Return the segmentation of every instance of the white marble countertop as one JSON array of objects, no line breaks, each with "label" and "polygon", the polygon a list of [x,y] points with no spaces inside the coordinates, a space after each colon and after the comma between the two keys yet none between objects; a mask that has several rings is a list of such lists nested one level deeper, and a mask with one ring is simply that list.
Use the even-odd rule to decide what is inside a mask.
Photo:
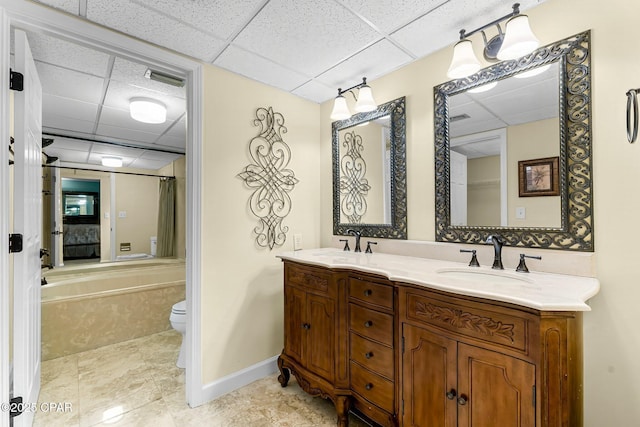
[{"label": "white marble countertop", "polygon": [[363,253],[345,252],[335,248],[322,248],[280,253],[278,258],[330,268],[346,268],[358,271],[376,274],[386,277],[390,280],[419,285],[438,290],[464,295],[511,303],[539,310],[554,311],[591,311],[586,301],[598,293],[600,286],[596,278],[537,272],[523,273],[507,270],[494,270],[487,266],[471,267],[463,263],[380,253],[368,254]]}]

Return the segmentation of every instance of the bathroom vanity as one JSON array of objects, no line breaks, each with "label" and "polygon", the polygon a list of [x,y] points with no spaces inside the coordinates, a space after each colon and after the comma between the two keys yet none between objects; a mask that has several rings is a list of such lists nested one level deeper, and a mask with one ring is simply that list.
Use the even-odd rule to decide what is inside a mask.
[{"label": "bathroom vanity", "polygon": [[284,348],[278,360],[280,385],[286,386],[293,372],[300,387],[310,394],[333,400],[338,414],[338,426],[348,426],[348,410],[359,413],[383,426],[582,426],[582,337],[581,312],[590,310],[585,302],[599,291],[599,282],[592,278],[543,273],[519,273],[493,270],[488,267],[473,268],[460,263],[392,255],[344,252],[334,249],[317,249],[280,254],[284,262],[285,327]]}]

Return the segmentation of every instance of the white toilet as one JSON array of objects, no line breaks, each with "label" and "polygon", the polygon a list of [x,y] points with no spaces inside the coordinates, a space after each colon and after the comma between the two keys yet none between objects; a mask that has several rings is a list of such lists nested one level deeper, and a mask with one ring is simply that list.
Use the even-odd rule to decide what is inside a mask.
[{"label": "white toilet", "polygon": [[186,299],[173,305],[170,317],[170,321],[171,325],[174,329],[182,334],[182,341],[181,345],[178,359],[175,365],[180,368],[185,368],[185,337],[184,337],[186,330]]}]

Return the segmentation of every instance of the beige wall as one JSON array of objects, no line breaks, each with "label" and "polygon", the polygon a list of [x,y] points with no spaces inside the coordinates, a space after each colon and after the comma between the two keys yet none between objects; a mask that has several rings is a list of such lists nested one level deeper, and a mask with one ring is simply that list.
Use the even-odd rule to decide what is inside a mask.
[{"label": "beige wall", "polygon": [[[597,0],[550,0],[527,12],[534,31],[544,45],[591,28],[592,100],[593,138],[594,220],[597,275],[601,282],[601,292],[589,302],[593,310],[584,316],[584,359],[585,427],[640,425],[640,363],[636,360],[640,350],[640,335],[634,329],[640,321],[636,302],[640,299],[640,272],[632,268],[640,257],[640,230],[635,226],[640,208],[637,185],[640,180],[640,144],[631,145],[626,142],[625,125],[626,91],[640,85],[640,44],[637,40],[638,16],[640,12],[640,3],[626,0],[612,0],[605,5]],[[369,82],[379,103],[405,95],[407,100],[408,239],[434,241],[433,87],[447,80],[446,73],[455,41],[451,39],[451,46],[375,81]],[[322,244],[331,244],[331,168],[330,121],[331,101],[321,105],[322,150],[321,154],[322,214]],[[481,36],[472,37],[475,45],[481,44]]]},{"label": "beige wall", "polygon": [[[508,225],[518,227],[560,227],[560,196],[525,197],[519,197],[519,188],[518,161],[559,156],[559,123],[557,119],[548,119],[515,126],[507,127],[508,212]],[[517,219],[515,213],[517,207],[524,207],[526,212],[526,219]]]},{"label": "beige wall", "polygon": [[[116,204],[112,213],[116,219],[116,255],[122,255],[142,253],[150,254],[151,249],[150,238],[157,235],[158,206],[159,194],[159,178],[124,174],[116,174],[115,182]],[[120,250],[120,243],[131,243],[131,250],[124,252]],[[124,212],[126,217],[119,216]]]},{"label": "beige wall", "polygon": [[467,225],[484,226],[500,226],[501,219],[500,168],[500,156],[487,156],[482,158],[470,159],[467,162]]},{"label": "beige wall", "polygon": [[[282,265],[275,255],[284,250],[293,250],[293,233],[302,233],[304,248],[319,247],[320,202],[318,181],[319,166],[316,160],[319,156],[319,105],[212,66],[204,66],[204,134],[202,160],[203,167],[202,214],[202,306],[201,325],[203,383],[208,383],[280,353],[283,343],[283,320]],[[254,125],[256,108],[271,107],[284,116],[288,131],[281,136],[291,149],[291,160],[289,164],[299,182],[291,193],[292,211],[283,221],[289,229],[285,245],[272,249],[256,247],[254,229],[258,223],[247,207],[252,192],[237,175],[251,162],[248,150],[249,141],[259,134],[260,128]],[[327,174],[331,174],[330,144]],[[332,211],[330,203],[322,209]]]}]

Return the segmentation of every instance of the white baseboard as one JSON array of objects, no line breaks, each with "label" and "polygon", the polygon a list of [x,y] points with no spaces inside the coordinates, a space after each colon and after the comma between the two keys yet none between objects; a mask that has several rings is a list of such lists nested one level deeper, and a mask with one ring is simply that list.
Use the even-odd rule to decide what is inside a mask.
[{"label": "white baseboard", "polygon": [[277,372],[277,361],[278,355],[277,355],[236,372],[235,372],[203,386],[200,402],[204,403],[208,402],[260,379],[273,374]]}]

